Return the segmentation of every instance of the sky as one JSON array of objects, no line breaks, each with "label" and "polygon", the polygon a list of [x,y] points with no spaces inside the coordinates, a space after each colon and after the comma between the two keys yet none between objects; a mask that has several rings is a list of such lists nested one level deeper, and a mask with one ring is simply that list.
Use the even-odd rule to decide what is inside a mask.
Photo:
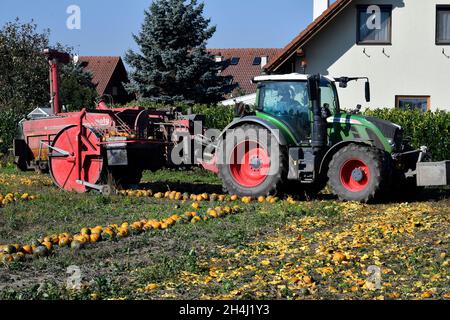
[{"label": "sky", "polygon": [[[149,7],[152,0],[0,0],[0,26],[19,17],[22,22],[29,22],[32,18],[41,32],[45,27],[51,30],[51,43],[60,42],[74,48],[79,55],[118,55],[123,56],[127,49],[137,49],[131,34],[138,33],[144,17],[143,11]],[[204,0],[205,6],[205,16],[212,19],[211,23],[217,26],[217,31],[207,46],[211,48],[284,47],[312,21],[312,0]],[[65,26],[70,14],[66,12],[70,5],[77,5],[81,12],[81,25],[79,30],[70,30]]]}]

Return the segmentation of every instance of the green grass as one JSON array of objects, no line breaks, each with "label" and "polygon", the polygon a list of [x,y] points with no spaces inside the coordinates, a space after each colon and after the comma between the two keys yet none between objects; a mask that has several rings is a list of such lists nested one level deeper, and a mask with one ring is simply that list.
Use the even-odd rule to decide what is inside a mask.
[{"label": "green grass", "polygon": [[[431,193],[432,203],[427,200],[403,206],[395,203],[364,206],[353,204],[343,204],[330,197],[291,205],[284,201],[273,205],[266,203],[240,204],[242,212],[219,219],[193,224],[177,224],[169,230],[148,232],[115,242],[101,242],[76,252],[69,249],[56,250],[51,256],[41,259],[0,265],[0,299],[169,299],[244,298],[267,299],[362,299],[387,298],[398,290],[399,298],[419,298],[423,290],[431,290],[435,299],[443,298],[448,292],[444,254],[448,255],[449,203],[447,190]],[[50,185],[48,178],[31,173],[23,174],[9,168],[0,172],[0,193],[15,192],[26,192],[39,195],[38,200],[7,205],[0,209],[0,244],[18,243],[23,244],[46,235],[64,232],[76,233],[83,227],[135,221],[144,218],[164,219],[172,215],[192,211],[191,202],[160,200],[149,198],[104,197],[93,193],[81,195],[63,192]],[[193,193],[221,191],[220,181],[214,176],[201,170],[188,171],[166,170],[155,173],[145,173],[142,186],[157,191],[174,190]],[[395,274],[388,274],[385,281],[393,285],[374,292],[365,290],[360,286],[356,292],[348,291],[356,285],[346,272],[350,270],[364,280],[361,256],[369,254],[367,262],[375,263],[373,253],[375,249],[383,253],[383,268],[395,270]],[[66,268],[71,265],[79,266],[83,274],[83,288],[74,292],[65,288],[67,278]],[[301,268],[314,279],[314,286],[293,284],[287,279],[278,278],[294,268]],[[347,264],[333,265],[331,254],[323,255],[316,252],[320,246],[351,253],[353,258]],[[388,224],[396,228],[409,227],[411,219],[419,219],[424,227],[413,229],[411,234],[386,234],[381,231]],[[326,267],[331,263],[335,273],[323,277],[316,269]],[[344,234],[359,224],[367,228],[365,232]],[[356,248],[347,245],[354,239],[359,239],[365,246]],[[200,212],[221,204],[202,202]],[[23,185],[20,181],[25,176],[34,182],[30,185]],[[155,290],[141,290],[151,283],[158,284]],[[404,252],[408,248],[418,249],[410,253]],[[266,260],[271,263],[267,267],[261,263]],[[430,277],[441,277],[436,281],[430,281]],[[423,286],[415,285],[420,280]]]}]

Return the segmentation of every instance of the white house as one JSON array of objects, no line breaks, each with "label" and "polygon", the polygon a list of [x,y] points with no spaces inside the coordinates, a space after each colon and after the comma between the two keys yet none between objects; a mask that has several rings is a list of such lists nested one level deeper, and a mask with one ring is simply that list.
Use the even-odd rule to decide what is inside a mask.
[{"label": "white house", "polygon": [[314,20],[308,27],[283,49],[281,53],[265,67],[266,72],[275,74],[296,72],[312,74],[321,73],[332,76],[366,76],[370,79],[372,91],[372,99],[370,103],[365,103],[363,82],[349,84],[348,88],[339,90],[342,108],[352,108],[358,104],[372,108],[386,107],[417,108],[424,110],[444,109],[450,111],[450,0],[337,0],[330,5],[329,0],[314,0]]}]

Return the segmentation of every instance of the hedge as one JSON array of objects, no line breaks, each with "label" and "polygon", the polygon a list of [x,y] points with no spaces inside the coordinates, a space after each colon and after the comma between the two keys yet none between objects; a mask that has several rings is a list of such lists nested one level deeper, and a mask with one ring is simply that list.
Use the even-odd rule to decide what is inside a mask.
[{"label": "hedge", "polygon": [[414,148],[418,148],[421,146],[428,146],[433,156],[433,161],[450,160],[450,112],[440,111],[424,113],[418,110],[412,110],[404,111],[400,109],[377,109],[375,110],[366,110],[365,115],[371,116],[387,120],[402,126],[404,130],[404,136],[409,139]]}]

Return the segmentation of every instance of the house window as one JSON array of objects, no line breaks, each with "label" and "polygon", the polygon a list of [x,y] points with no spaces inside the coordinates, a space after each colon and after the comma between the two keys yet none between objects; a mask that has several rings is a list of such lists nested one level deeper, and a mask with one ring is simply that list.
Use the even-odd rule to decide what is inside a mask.
[{"label": "house window", "polygon": [[117,96],[118,94],[118,87],[114,86],[113,88],[112,86],[112,94],[113,96]]},{"label": "house window", "polygon": [[261,65],[262,63],[262,58],[260,57],[255,57],[253,61],[253,65]]},{"label": "house window", "polygon": [[238,65],[240,60],[240,58],[238,57],[232,57],[230,63],[232,65]]},{"label": "house window", "polygon": [[357,15],[357,43],[366,45],[369,44],[391,44],[392,26],[392,6],[358,6]]},{"label": "house window", "polygon": [[417,109],[422,111],[425,112],[430,110],[430,96],[396,96],[396,107],[403,110],[413,110]]},{"label": "house window", "polygon": [[450,6],[437,6],[436,27],[436,43],[439,44],[450,44]]}]

